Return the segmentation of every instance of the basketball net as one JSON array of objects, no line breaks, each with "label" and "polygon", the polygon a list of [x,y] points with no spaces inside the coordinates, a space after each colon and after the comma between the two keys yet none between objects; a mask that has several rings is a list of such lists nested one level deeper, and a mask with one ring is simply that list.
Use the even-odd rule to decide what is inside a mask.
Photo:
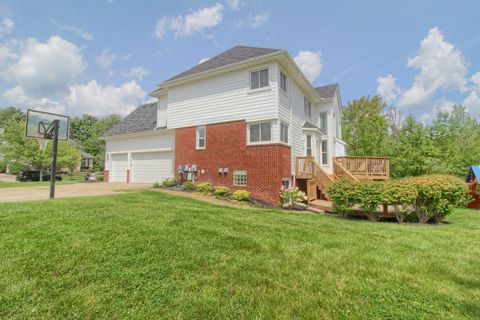
[{"label": "basketball net", "polygon": [[44,139],[41,138],[37,139],[37,140],[39,144],[39,148],[42,153],[44,153],[48,144],[48,139]]}]

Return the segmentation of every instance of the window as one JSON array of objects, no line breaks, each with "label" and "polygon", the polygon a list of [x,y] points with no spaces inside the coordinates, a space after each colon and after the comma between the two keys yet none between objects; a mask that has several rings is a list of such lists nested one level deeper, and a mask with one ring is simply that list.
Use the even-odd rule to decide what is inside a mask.
[{"label": "window", "polygon": [[312,135],[306,135],[306,156],[312,156],[313,152],[312,151]]},{"label": "window", "polygon": [[312,113],[311,107],[311,103],[308,99],[304,98],[304,111],[305,115],[309,116],[310,118]]},{"label": "window", "polygon": [[322,154],[322,164],[324,165],[328,165],[328,145],[327,140],[322,140],[321,144]]},{"label": "window", "polygon": [[205,149],[206,136],[205,127],[206,126],[199,126],[198,128],[197,126],[196,137],[196,148],[199,149]]},{"label": "window", "polygon": [[290,188],[290,184],[291,182],[290,178],[285,178],[283,179],[282,180],[282,187],[283,189],[287,189]]},{"label": "window", "polygon": [[281,142],[288,143],[288,125],[284,123],[281,123],[280,128],[281,133],[280,131]]},{"label": "window", "polygon": [[252,90],[269,86],[269,72],[268,68],[260,70],[250,72],[250,89],[253,89]]},{"label": "window", "polygon": [[320,114],[320,129],[321,129],[323,133],[327,134],[327,112],[323,112],[321,113]]},{"label": "window", "polygon": [[253,143],[258,142],[267,142],[271,141],[271,123],[269,122],[265,122],[263,123],[259,123],[249,124],[249,142]]},{"label": "window", "polygon": [[234,171],[233,174],[233,185],[236,186],[247,186],[247,172],[245,171]]},{"label": "window", "polygon": [[280,72],[280,88],[281,88],[283,92],[287,93],[287,76],[282,72]]}]

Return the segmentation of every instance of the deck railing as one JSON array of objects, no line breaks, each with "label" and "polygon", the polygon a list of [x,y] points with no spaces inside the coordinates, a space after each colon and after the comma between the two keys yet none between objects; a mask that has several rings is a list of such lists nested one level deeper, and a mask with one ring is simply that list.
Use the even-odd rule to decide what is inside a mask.
[{"label": "deck railing", "polygon": [[340,165],[334,168],[334,175],[337,177],[341,177],[345,176],[345,170],[354,177],[360,180],[378,180],[389,179],[390,175],[390,159],[385,157],[361,157],[345,156],[343,157],[338,157],[334,158],[334,163],[336,162]]},{"label": "deck railing", "polygon": [[[328,188],[334,181],[333,177],[328,174],[325,170],[318,165],[313,157],[298,157],[296,160],[296,174],[297,178],[311,179],[311,183],[317,184],[320,188],[326,192]],[[315,190],[316,194],[316,190],[310,186],[306,189],[311,190]],[[314,196],[309,194],[309,198]]]}]

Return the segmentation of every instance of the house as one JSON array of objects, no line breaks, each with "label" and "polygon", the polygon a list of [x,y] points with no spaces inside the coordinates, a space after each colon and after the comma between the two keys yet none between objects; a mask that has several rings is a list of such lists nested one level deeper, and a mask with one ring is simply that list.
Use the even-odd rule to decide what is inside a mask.
[{"label": "house", "polygon": [[341,97],[339,85],[335,84],[314,88],[290,56],[286,50],[236,46],[161,83],[158,88],[150,94],[157,101],[140,106],[104,135],[106,145],[105,180],[112,182],[153,182],[176,176],[197,181],[207,181],[234,189],[247,189],[257,198],[272,203],[279,202],[279,189],[297,184],[308,191],[312,197],[321,196],[321,188],[326,189],[325,178],[333,179],[335,167],[347,169],[338,163],[346,154],[346,144],[341,138]]},{"label": "house", "polygon": [[81,151],[81,162],[77,168],[77,171],[93,170],[94,160],[96,158],[92,155],[86,152]]}]

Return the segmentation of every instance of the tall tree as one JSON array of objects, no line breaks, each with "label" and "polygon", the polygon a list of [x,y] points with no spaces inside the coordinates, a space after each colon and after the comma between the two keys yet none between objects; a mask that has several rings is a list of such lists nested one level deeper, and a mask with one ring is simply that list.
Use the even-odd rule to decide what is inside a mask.
[{"label": "tall tree", "polygon": [[379,156],[384,155],[388,146],[388,122],[385,113],[386,104],[382,100],[380,96],[377,95],[372,97],[362,97],[349,103],[347,107],[343,109],[343,117],[342,121],[343,127],[343,137],[347,143],[348,153],[352,155],[364,156],[362,155]]}]

